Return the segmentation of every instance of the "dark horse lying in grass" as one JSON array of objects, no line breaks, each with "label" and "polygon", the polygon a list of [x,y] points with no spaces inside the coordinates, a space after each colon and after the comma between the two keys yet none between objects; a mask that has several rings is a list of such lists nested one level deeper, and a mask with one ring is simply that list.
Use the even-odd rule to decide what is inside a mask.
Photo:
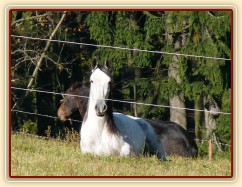
[{"label": "dark horse lying in grass", "polygon": [[[188,133],[188,132],[179,125],[173,122],[157,121],[153,120],[145,119],[148,123],[150,123],[155,130],[158,135],[159,135],[161,143],[166,154],[167,155],[176,155],[186,157],[192,157],[196,158],[198,155],[198,150],[196,142],[193,139]],[[58,110],[58,114],[59,118],[63,121],[67,120],[73,113],[79,110],[80,115],[84,118],[87,108],[89,92],[89,87],[83,86],[79,83],[74,83],[66,92],[66,94],[71,94],[65,96]],[[71,95],[85,96],[83,97],[76,97]]]}]

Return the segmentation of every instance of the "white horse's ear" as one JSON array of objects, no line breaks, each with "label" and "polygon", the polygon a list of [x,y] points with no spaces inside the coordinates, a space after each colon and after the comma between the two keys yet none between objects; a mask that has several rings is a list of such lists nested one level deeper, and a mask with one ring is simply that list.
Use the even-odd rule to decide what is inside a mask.
[{"label": "white horse's ear", "polygon": [[92,63],[92,69],[95,69],[97,67],[98,63],[97,59],[95,57]]},{"label": "white horse's ear", "polygon": [[106,68],[111,69],[112,64],[111,63],[111,62],[107,60],[106,59],[104,64]]}]

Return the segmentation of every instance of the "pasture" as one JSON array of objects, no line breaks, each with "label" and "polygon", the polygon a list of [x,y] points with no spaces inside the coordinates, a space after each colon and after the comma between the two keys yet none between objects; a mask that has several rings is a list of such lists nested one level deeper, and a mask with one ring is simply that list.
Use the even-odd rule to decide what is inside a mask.
[{"label": "pasture", "polygon": [[[233,133],[231,113],[233,90],[231,76],[233,72],[232,49],[233,43],[232,32],[233,11],[228,9],[216,11],[214,9],[203,11],[191,10],[166,10],[159,9],[152,11],[144,10],[94,11],[30,10],[24,11],[16,9],[9,11],[10,31],[9,45],[11,51],[9,80],[10,98],[9,117],[10,121],[9,128],[15,132],[26,132],[49,138],[43,138],[16,133],[11,134],[10,176],[164,176],[212,176],[231,176],[231,160],[229,150]],[[67,97],[63,94],[75,82],[90,89],[90,93],[86,90],[83,96],[86,102],[81,102],[80,92],[70,92],[75,102],[64,102]],[[75,116],[78,110],[82,117],[81,143],[78,135],[66,134],[64,128],[77,129],[80,125],[81,121],[75,119],[64,123],[57,119],[64,121]],[[174,153],[174,149],[178,155],[200,156],[196,159],[168,156],[169,162],[158,161],[156,157],[166,160],[165,151]],[[116,157],[112,155],[141,155],[146,143],[149,153],[156,152],[158,156]],[[214,147],[224,152],[215,151],[212,160],[208,159],[208,147],[204,142],[214,142]],[[197,146],[194,139],[204,141]],[[60,136],[65,139],[51,138]],[[88,155],[92,153],[99,156]],[[191,133],[192,137],[187,136]]]},{"label": "pasture", "polygon": [[42,139],[22,134],[14,134],[13,132],[11,139],[11,176],[231,176],[231,162],[228,156],[221,154],[216,154],[210,162],[206,156],[197,159],[177,157],[171,156],[167,158],[172,161],[168,162],[159,161],[155,156],[149,157],[126,157],[104,156],[94,156],[87,154],[82,154],[80,151],[78,137],[70,136],[70,138],[64,141],[57,139]]}]

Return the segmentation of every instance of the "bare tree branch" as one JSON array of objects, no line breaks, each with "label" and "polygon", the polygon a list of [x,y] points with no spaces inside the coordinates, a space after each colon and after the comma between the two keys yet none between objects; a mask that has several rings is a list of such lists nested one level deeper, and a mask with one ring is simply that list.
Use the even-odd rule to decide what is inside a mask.
[{"label": "bare tree branch", "polygon": [[47,16],[50,14],[47,13],[45,14],[39,15],[26,18],[19,19],[13,22],[12,22],[11,26],[15,25],[17,23],[27,20],[35,19]]},{"label": "bare tree branch", "polygon": [[222,151],[221,146],[221,144],[220,146],[216,136],[214,132],[213,131],[214,141],[217,147],[220,152]]},{"label": "bare tree branch", "polygon": [[[65,10],[59,22],[53,31],[49,38],[50,39],[47,43],[45,48],[38,61],[32,75],[27,87],[28,89],[31,88],[33,83],[36,78],[41,65],[42,65],[42,62],[45,56],[45,54],[49,48],[50,44],[50,43],[52,39],[55,35],[60,26],[64,20],[66,16],[66,12]],[[18,100],[19,101],[15,103],[12,109],[14,109],[16,106],[21,105],[26,97],[30,92],[31,91],[26,91],[24,95]]]},{"label": "bare tree branch", "polygon": [[31,87],[35,77],[37,76],[38,70],[42,63],[42,61],[45,56],[45,54],[48,49],[50,45],[50,43],[52,39],[56,33],[62,23],[63,22],[66,15],[66,11],[65,11],[62,16],[61,19],[54,30],[49,38],[50,40],[48,41],[44,50],[40,57],[39,61],[38,61],[35,69],[32,76],[31,80],[30,80],[28,85],[27,88],[30,88]]}]

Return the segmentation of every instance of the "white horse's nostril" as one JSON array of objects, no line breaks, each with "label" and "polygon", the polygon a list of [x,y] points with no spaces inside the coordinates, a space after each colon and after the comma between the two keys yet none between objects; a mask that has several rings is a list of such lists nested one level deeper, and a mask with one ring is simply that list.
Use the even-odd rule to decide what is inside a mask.
[{"label": "white horse's nostril", "polygon": [[106,112],[107,108],[107,107],[106,103],[103,108],[103,112]]},{"label": "white horse's nostril", "polygon": [[101,102],[101,103],[96,104],[95,106],[96,114],[99,116],[104,116],[105,113],[107,109],[107,105],[106,104]]}]

